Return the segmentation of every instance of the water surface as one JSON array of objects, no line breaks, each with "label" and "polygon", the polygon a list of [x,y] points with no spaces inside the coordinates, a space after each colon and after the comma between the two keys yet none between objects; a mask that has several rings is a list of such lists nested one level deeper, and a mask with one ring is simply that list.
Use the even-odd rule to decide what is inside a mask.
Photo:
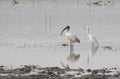
[{"label": "water surface", "polygon": [[[90,32],[96,37],[100,45],[98,50],[96,54],[89,64],[89,67],[93,68],[108,67],[119,67],[120,63],[119,61],[120,55],[119,53],[120,49],[119,41],[120,37],[119,35],[120,33],[120,29],[119,25],[120,25],[119,19],[120,21],[119,0],[114,1],[114,5],[113,7],[112,3],[106,6],[96,6],[91,4],[90,6],[86,4],[89,2],[88,0],[84,1],[80,0],[79,2],[70,0],[71,1],[59,1],[59,0],[55,2],[51,1],[38,1],[40,0],[34,2],[30,1],[20,2],[16,5],[12,5],[10,1],[5,1],[1,0],[0,11],[0,55],[0,65],[10,66],[14,66],[17,67],[21,65],[28,64],[33,64],[43,66],[57,66],[61,67],[60,61],[61,63],[61,61],[67,64],[66,57],[69,56],[69,50],[68,46],[62,46],[63,43],[68,43],[63,34],[61,37],[60,33],[63,28],[68,25],[72,27],[71,28],[70,31],[75,34],[80,38],[81,42],[80,44],[75,43],[74,52],[76,54],[80,54],[80,59],[77,61],[73,63],[69,63],[70,67],[75,68],[81,67],[84,68],[88,67],[87,64],[87,55],[89,51],[90,53],[90,42],[87,35],[85,29],[84,31],[83,26],[87,26],[90,28]],[[105,46],[111,46],[113,50],[104,49]]]}]

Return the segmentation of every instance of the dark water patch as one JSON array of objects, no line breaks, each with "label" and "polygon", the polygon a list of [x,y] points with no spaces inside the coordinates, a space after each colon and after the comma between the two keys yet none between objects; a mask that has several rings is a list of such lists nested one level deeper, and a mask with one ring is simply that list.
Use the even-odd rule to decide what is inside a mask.
[{"label": "dark water patch", "polygon": [[106,50],[112,50],[112,47],[107,45],[107,46],[102,47]]},{"label": "dark water patch", "polygon": [[107,45],[103,47],[104,50],[115,51],[120,51],[120,49],[117,45],[117,47],[109,45]]}]

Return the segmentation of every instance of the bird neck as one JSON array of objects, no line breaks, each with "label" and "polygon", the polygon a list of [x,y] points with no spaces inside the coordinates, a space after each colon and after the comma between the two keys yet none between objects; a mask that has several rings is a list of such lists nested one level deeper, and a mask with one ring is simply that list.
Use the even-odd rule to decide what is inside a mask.
[{"label": "bird neck", "polygon": [[89,28],[86,28],[87,34],[90,35],[89,30]]}]

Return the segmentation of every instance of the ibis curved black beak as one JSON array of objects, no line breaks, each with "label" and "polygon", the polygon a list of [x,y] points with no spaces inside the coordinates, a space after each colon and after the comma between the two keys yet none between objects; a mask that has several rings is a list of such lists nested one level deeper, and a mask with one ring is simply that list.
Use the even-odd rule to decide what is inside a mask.
[{"label": "ibis curved black beak", "polygon": [[63,32],[67,29],[67,32],[70,28],[70,26],[66,26],[61,32],[60,34],[61,36]]}]

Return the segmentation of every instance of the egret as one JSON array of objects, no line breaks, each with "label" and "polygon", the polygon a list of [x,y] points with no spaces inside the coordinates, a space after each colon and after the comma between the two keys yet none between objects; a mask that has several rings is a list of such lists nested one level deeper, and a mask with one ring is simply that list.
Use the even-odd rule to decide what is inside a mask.
[{"label": "egret", "polygon": [[[80,41],[78,37],[69,32],[70,29],[70,26],[67,26],[61,31],[61,35],[62,35],[64,31],[65,31],[65,36],[69,42],[70,52],[72,50],[71,48],[73,43],[77,42],[80,43]],[[66,31],[65,30],[66,30]]]},{"label": "egret", "polygon": [[89,63],[90,58],[95,54],[99,46],[99,45],[95,37],[90,33],[89,32],[89,28],[88,27],[84,27],[84,29],[86,29],[88,37],[91,43],[91,52],[88,53],[88,61],[87,62]]}]

